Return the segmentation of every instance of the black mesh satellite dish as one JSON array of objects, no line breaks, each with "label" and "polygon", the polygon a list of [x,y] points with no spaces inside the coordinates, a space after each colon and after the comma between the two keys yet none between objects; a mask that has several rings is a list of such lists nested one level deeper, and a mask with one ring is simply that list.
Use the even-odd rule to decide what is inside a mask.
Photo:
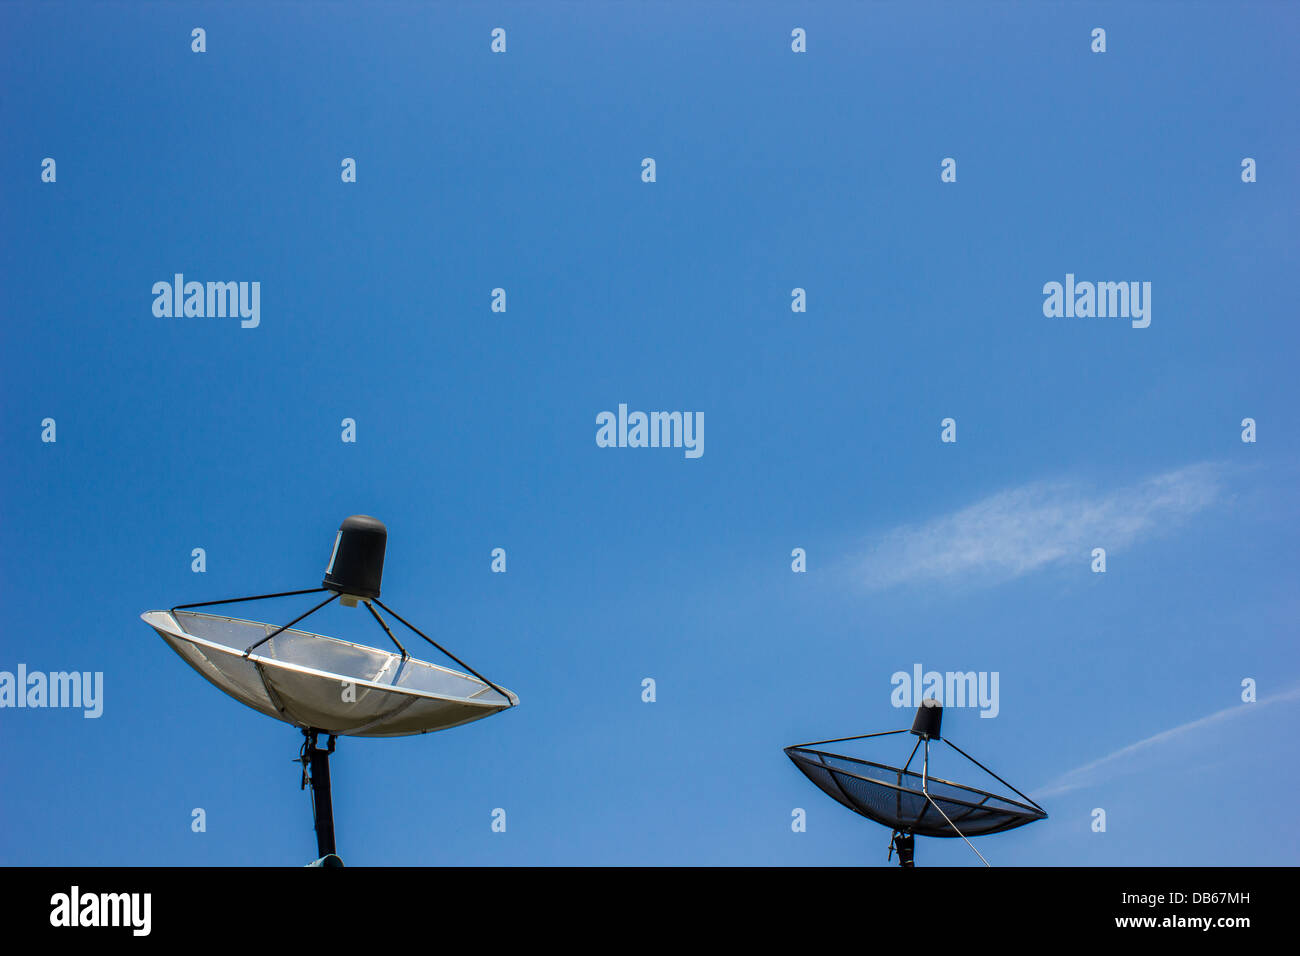
[{"label": "black mesh satellite dish", "polygon": [[[819,788],[852,811],[892,829],[890,854],[897,850],[901,867],[913,866],[914,836],[961,837],[987,866],[987,862],[967,838],[1006,831],[1048,817],[1044,809],[951,742],[940,737],[942,708],[936,700],[926,699],[918,709],[910,731],[906,729],[808,743],[784,748],[788,757]],[[931,775],[930,771],[930,741],[942,742],[1014,793],[1020,800]],[[910,732],[918,738],[905,762],[900,767],[813,749],[828,744],[885,737]],[[910,770],[918,749],[923,749],[921,772]]]},{"label": "black mesh satellite dish", "polygon": [[[328,760],[338,736],[388,737],[427,733],[474,721],[517,705],[518,697],[482,676],[379,600],[387,534],[384,523],[363,514],[347,518],[339,528],[322,585],[318,588],[190,604],[142,613],[142,618],[190,665],[218,688],[252,708],[300,728],[305,739],[299,758],[303,765],[303,787],[311,785],[320,866],[342,865],[335,852]],[[335,600],[351,608],[360,603],[397,648],[397,653],[294,629],[295,625]],[[326,592],[330,596],[286,624],[280,626],[198,612],[195,608]],[[375,606],[438,649],[468,673],[412,658]],[[328,736],[326,747],[317,746],[320,735]]]}]

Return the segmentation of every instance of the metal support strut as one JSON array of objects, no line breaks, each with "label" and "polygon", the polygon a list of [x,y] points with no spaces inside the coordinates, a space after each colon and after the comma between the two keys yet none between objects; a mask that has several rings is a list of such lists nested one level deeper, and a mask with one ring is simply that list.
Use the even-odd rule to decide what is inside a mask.
[{"label": "metal support strut", "polygon": [[[949,825],[965,842],[986,867],[990,867],[989,863],[979,852],[970,841],[953,822],[934,799],[930,795],[928,791],[928,758],[929,742],[928,737],[925,741],[923,763],[922,786],[922,792],[926,799],[940,814]],[[902,862],[902,852],[900,848],[900,865]]]},{"label": "metal support strut", "polygon": [[329,756],[335,750],[336,736],[330,733],[326,748],[317,747],[318,731],[314,729],[303,729],[305,740],[300,752],[299,761],[303,764],[302,790],[311,785],[314,823],[318,847],[318,857],[323,858],[336,853],[329,767]]}]

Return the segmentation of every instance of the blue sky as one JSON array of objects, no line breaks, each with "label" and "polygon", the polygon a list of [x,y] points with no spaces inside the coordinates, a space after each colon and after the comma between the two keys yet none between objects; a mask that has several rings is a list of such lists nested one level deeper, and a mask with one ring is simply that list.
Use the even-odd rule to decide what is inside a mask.
[{"label": "blue sky", "polygon": [[[297,789],[298,732],[228,700],[194,673],[137,617],[145,609],[317,584],[342,517],[368,512],[390,526],[383,600],[520,697],[520,708],[446,733],[394,740],[341,740],[333,763],[339,850],[349,864],[882,864],[888,833],[821,795],[780,752],[787,744],[909,725],[889,699],[896,670],[998,672],[999,716],[950,707],[943,726],[956,743],[1045,804],[1050,820],[976,843],[994,865],[1296,864],[1300,833],[1286,796],[1297,788],[1297,471],[1295,355],[1297,12],[1288,4],[719,4],[37,5],[0,7],[4,330],[0,669],[103,671],[105,712],[0,709],[0,862],[31,864],[299,865],[315,855],[308,798]],[[703,411],[706,452],[596,447],[595,415],[618,408]],[[1078,279],[1152,282],[1152,324],[1043,316],[1043,284]],[[193,280],[261,282],[261,321],[154,317],[152,285],[180,271]],[[331,607],[315,629],[372,640],[363,612]],[[959,840],[920,844],[918,863],[979,864]],[[1091,548],[1107,547],[1107,573],[1090,572]],[[268,611],[287,621],[309,605],[287,601]],[[492,548],[507,549],[508,573],[490,573]],[[1257,159],[1258,183],[1240,181],[1241,158]],[[1240,703],[1242,679],[1257,680],[1259,703]],[[957,159],[958,182],[940,183],[942,158]],[[356,157],[357,183],[340,182],[342,157]],[[495,26],[507,28],[507,53],[488,51]],[[207,53],[190,52],[192,27],[207,29]],[[790,52],[793,27],[807,29],[808,53]],[[808,573],[791,573],[792,548],[807,549]],[[342,418],[357,420],[357,443],[339,441]],[[807,313],[790,311],[792,288],[807,289]],[[193,547],[207,550],[207,573],[190,572]],[[206,809],[207,833],[190,832],[192,808]],[[1088,50],[1096,26],[1107,29],[1107,53]],[[1258,442],[1240,441],[1242,418],[1257,420]],[[944,417],[956,418],[957,443],[939,441]],[[507,809],[507,833],[490,831],[493,808]],[[57,160],[57,182],[41,183],[42,158]],[[656,158],[657,182],[641,182],[642,158]],[[807,833],[791,832],[792,809],[807,810]],[[507,289],[507,312],[489,310],[495,287]]]}]

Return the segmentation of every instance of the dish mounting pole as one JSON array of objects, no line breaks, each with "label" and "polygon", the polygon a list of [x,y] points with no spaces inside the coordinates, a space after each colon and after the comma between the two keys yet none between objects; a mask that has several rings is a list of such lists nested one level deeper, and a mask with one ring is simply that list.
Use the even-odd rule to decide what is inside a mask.
[{"label": "dish mounting pole", "polygon": [[330,733],[325,749],[318,746],[318,735],[323,732],[308,728],[303,730],[305,740],[301,750],[299,760],[303,766],[302,790],[311,785],[314,823],[318,847],[318,859],[336,854],[329,765],[329,757],[335,750],[336,736]]}]

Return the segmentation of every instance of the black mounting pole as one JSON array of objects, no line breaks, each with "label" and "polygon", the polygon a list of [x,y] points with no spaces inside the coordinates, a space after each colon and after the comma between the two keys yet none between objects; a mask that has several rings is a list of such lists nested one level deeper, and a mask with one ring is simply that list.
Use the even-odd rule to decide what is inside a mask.
[{"label": "black mounting pole", "polygon": [[335,749],[336,736],[330,734],[326,749],[317,747],[318,730],[305,728],[303,732],[306,738],[300,758],[304,765],[304,787],[310,781],[312,792],[314,823],[318,847],[318,857],[322,859],[336,853],[329,766],[329,756]]},{"label": "black mounting pole", "polygon": [[914,838],[913,834],[896,831],[892,840],[893,850],[897,852],[899,866],[905,868],[914,868]]}]

